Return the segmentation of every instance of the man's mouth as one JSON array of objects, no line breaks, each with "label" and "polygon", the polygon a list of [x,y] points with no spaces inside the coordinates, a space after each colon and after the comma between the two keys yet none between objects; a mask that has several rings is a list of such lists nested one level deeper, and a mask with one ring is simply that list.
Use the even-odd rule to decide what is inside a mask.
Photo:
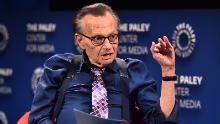
[{"label": "man's mouth", "polygon": [[101,56],[106,57],[113,55],[112,54],[112,53],[106,53]]}]

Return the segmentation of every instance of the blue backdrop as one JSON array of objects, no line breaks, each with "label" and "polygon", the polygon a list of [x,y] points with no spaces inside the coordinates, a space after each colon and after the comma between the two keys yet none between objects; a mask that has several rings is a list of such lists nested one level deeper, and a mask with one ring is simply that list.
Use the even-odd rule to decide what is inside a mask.
[{"label": "blue backdrop", "polygon": [[[220,123],[219,113],[219,109],[220,102],[218,93],[220,85],[218,79],[220,72],[219,66],[220,62],[220,10],[153,10],[131,11],[118,11],[121,21],[120,29],[121,31],[118,56],[124,58],[131,57],[141,59],[147,64],[158,83],[158,87],[160,90],[161,73],[160,66],[153,60],[149,49],[152,41],[156,41],[160,37],[166,35],[175,47],[176,57],[176,72],[178,76],[178,80],[176,83],[176,94],[181,111],[180,118],[181,124],[215,124]],[[37,81],[42,72],[43,63],[47,58],[56,53],[62,53],[71,52],[76,54],[80,54],[74,43],[71,26],[74,13],[69,11],[59,12],[50,12],[46,9],[41,9],[37,10],[27,9],[28,11],[18,9],[10,10],[4,8],[0,13],[0,123],[7,124],[13,124],[17,122],[18,118],[30,109],[33,96],[33,91],[32,87]]]}]

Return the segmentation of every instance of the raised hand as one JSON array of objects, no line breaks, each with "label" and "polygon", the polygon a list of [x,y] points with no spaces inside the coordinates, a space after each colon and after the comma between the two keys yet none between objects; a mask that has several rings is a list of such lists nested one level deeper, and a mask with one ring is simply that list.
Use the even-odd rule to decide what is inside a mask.
[{"label": "raised hand", "polygon": [[175,67],[175,54],[173,46],[171,45],[167,37],[165,36],[163,36],[163,39],[159,38],[158,39],[158,43],[152,42],[151,48],[150,48],[153,58],[163,67],[161,68],[166,67],[173,67],[171,66]]}]

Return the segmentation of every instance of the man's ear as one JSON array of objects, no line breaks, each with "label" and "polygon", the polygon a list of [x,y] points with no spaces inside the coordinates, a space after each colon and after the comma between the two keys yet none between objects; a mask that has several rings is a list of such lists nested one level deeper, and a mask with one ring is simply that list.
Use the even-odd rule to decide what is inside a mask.
[{"label": "man's ear", "polygon": [[85,49],[85,45],[81,35],[80,35],[76,33],[75,33],[74,37],[75,35],[75,41],[79,46],[80,48],[84,50]]}]

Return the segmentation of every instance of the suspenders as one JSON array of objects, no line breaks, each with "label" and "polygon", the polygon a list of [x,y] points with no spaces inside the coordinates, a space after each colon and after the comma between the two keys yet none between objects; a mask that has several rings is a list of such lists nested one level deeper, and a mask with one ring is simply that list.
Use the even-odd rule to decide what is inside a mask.
[{"label": "suspenders", "polygon": [[[68,84],[73,78],[76,71],[77,70],[79,69],[80,61],[82,56],[80,55],[75,55],[72,60],[69,66],[68,67],[68,71],[67,75],[64,79],[58,91],[58,95],[57,99],[52,116],[52,120],[56,121],[56,118],[58,115],[64,99],[64,92]],[[122,91],[122,118],[125,120],[130,121],[129,102],[129,96],[128,81],[128,77],[126,64],[124,60],[119,58],[116,58],[116,63],[117,63],[119,67],[120,79]]]}]

